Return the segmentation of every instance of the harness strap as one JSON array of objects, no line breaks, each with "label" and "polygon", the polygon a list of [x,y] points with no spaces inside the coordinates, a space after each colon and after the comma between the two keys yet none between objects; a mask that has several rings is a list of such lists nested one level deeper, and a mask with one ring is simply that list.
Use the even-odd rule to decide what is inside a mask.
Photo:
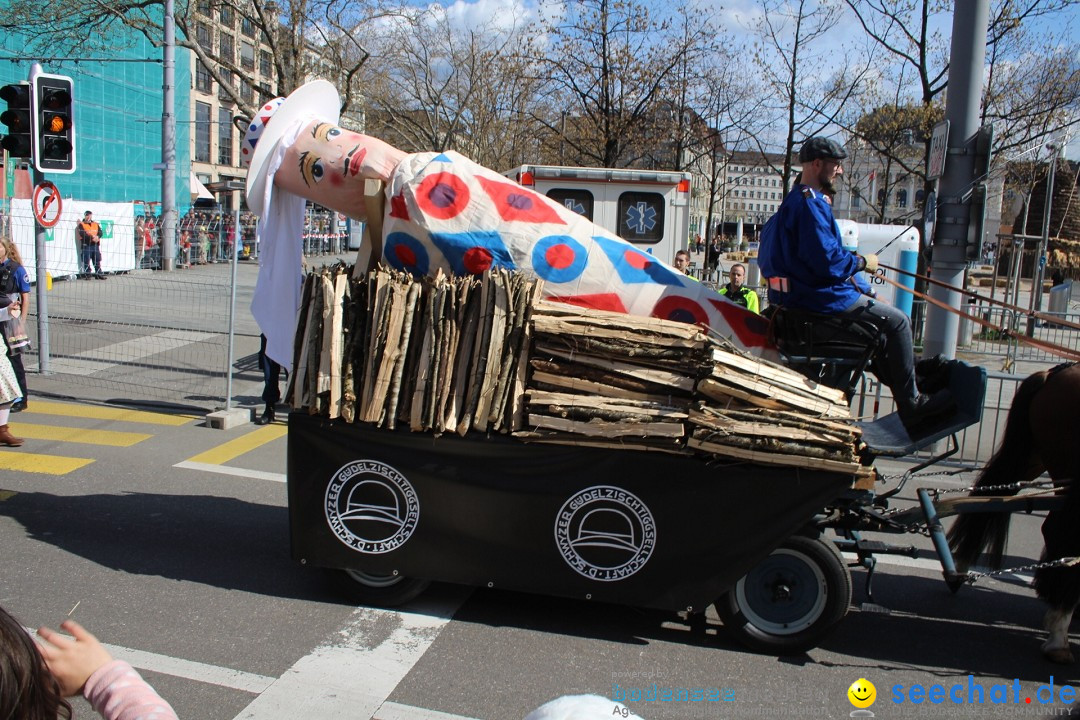
[{"label": "harness strap", "polygon": [[785,277],[769,277],[767,281],[769,289],[778,292],[785,293],[789,292],[789,280]]}]

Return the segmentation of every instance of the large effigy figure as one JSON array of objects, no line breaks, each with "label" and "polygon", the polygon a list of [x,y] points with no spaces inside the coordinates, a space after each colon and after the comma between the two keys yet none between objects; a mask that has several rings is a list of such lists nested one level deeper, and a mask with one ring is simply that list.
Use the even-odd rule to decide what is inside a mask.
[{"label": "large effigy figure", "polygon": [[265,105],[247,125],[241,156],[249,166],[246,189],[248,206],[259,215],[260,270],[251,310],[267,340],[267,354],[284,367],[290,368],[301,284],[304,207],[306,199],[368,224],[370,246],[363,249],[371,266],[380,260],[393,268],[419,275],[482,273],[498,267],[542,277],[545,297],[575,305],[695,323],[708,328],[744,348],[760,354],[769,348],[764,320],[665,263],[552,200],[452,152],[405,153],[380,140],[338,127],[340,100],[336,89],[327,81],[315,81]]}]

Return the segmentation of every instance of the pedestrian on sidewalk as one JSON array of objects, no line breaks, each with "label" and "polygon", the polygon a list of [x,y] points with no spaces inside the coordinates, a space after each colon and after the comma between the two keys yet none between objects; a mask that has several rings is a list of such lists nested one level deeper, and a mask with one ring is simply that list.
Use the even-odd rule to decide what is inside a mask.
[{"label": "pedestrian on sidewalk", "polygon": [[[5,353],[0,353],[0,445],[11,447],[18,447],[23,445],[23,440],[12,435],[8,426],[8,420],[13,402],[21,396],[21,392],[16,375]],[[10,301],[9,296],[0,294],[0,323],[11,317],[8,308]]]},{"label": "pedestrian on sidewalk", "polygon": [[30,283],[17,248],[10,240],[5,239],[0,242],[0,295],[5,295],[10,303],[3,312],[5,319],[2,324],[2,332],[6,347],[6,353],[20,389],[20,399],[10,407],[12,412],[18,412],[27,408],[28,391],[22,353],[29,348],[29,339],[26,334],[25,324],[29,311]]}]

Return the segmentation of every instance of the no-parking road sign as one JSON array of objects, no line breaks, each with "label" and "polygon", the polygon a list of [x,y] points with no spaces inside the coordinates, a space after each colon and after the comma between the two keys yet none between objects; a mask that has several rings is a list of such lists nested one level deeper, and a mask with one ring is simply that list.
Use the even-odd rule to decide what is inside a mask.
[{"label": "no-parking road sign", "polygon": [[46,228],[51,228],[59,222],[62,210],[62,201],[59,191],[52,182],[44,181],[35,186],[32,198],[32,206],[34,215],[39,224]]}]

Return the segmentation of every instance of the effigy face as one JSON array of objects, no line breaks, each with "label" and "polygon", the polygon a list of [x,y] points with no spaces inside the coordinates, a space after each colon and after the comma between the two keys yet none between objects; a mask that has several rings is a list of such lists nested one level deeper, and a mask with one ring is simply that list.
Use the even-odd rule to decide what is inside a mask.
[{"label": "effigy face", "polygon": [[281,166],[274,176],[275,186],[358,220],[366,219],[364,188],[366,179],[387,181],[392,170],[407,154],[380,140],[342,128],[332,123],[314,121],[303,129],[292,146],[287,149]]}]

